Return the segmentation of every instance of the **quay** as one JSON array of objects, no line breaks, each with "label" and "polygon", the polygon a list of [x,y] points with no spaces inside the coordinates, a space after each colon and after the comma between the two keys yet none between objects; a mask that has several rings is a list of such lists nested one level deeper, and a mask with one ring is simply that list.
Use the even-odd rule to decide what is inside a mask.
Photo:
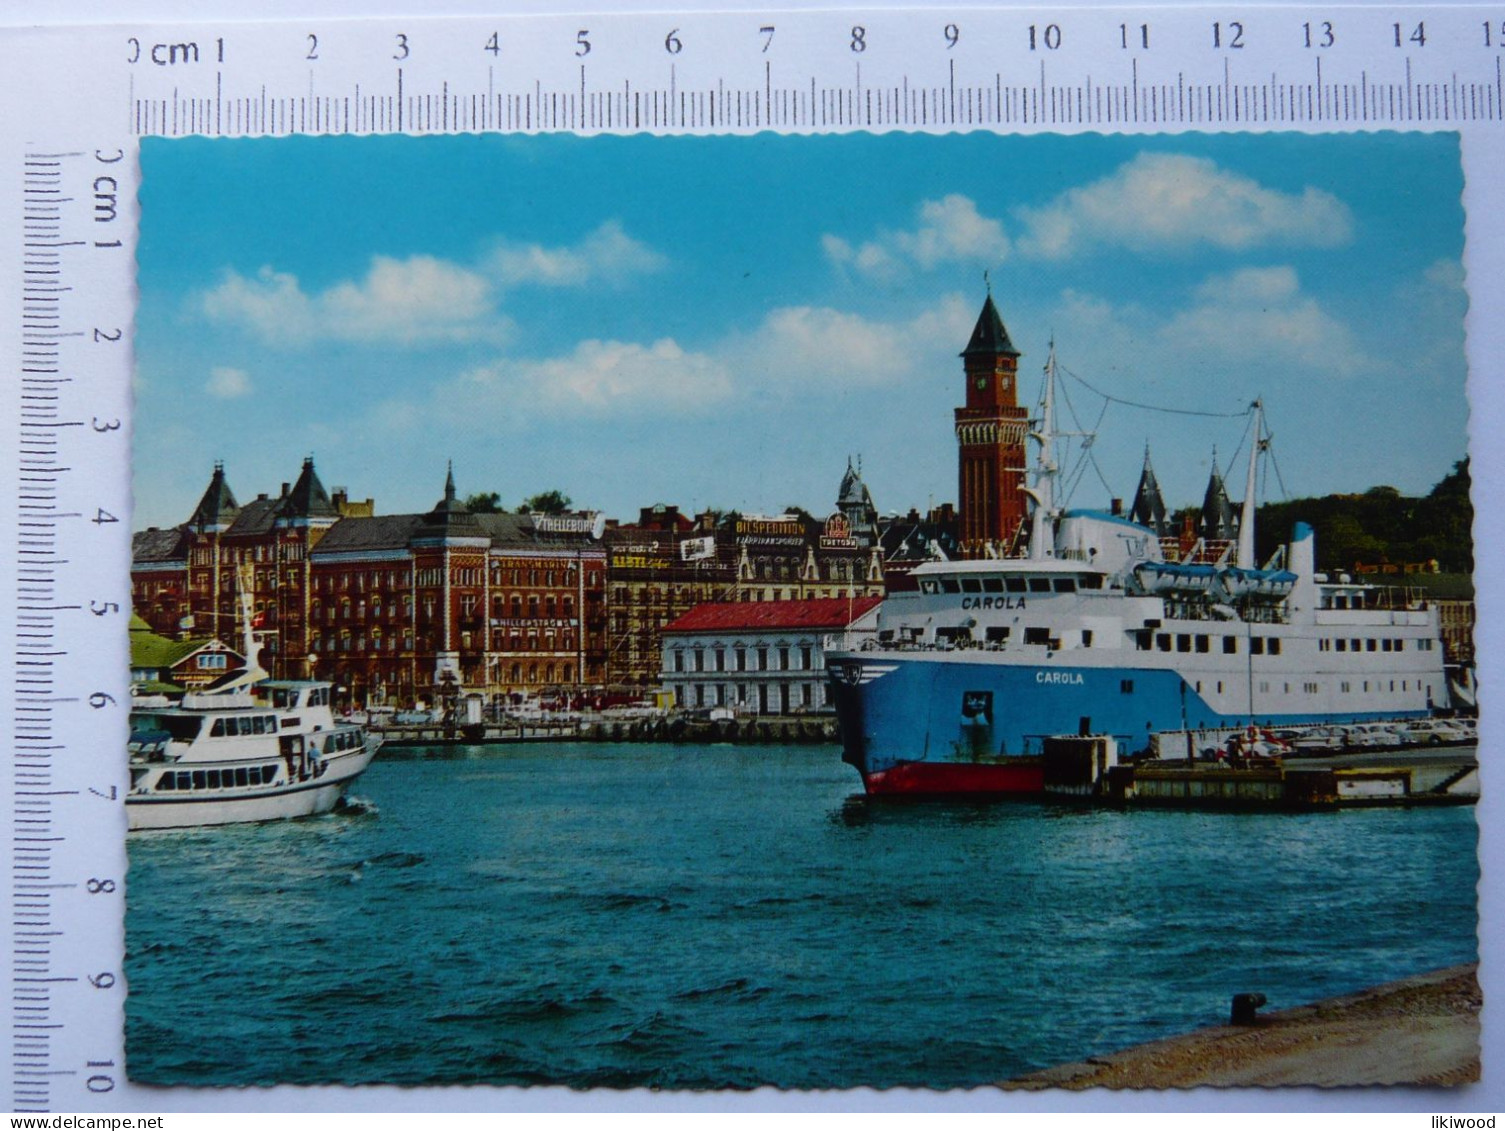
[{"label": "quay", "polygon": [[560,720],[491,722],[468,726],[434,723],[373,727],[385,746],[400,747],[446,745],[493,745],[544,741],[629,742],[652,742],[682,744],[735,743],[740,744],[800,744],[833,743],[837,740],[836,721],[826,716],[774,716],[715,720],[672,714],[665,716],[616,718],[596,716]]},{"label": "quay", "polygon": [[1237,764],[1199,762],[1187,759],[1118,760],[1116,743],[1102,735],[1045,739],[1043,759],[1044,793],[1049,798],[1131,807],[1148,806],[1233,810],[1304,810],[1355,807],[1475,804],[1479,797],[1478,746],[1419,747],[1278,759],[1249,759]]},{"label": "quay", "polygon": [[1348,995],[1253,1017],[1250,1023],[1222,1025],[1027,1074],[999,1084],[1009,1090],[1230,1087],[1411,1085],[1416,1086],[1455,1086],[1478,1082],[1481,1074],[1479,1017],[1482,998],[1474,964],[1434,971]]}]

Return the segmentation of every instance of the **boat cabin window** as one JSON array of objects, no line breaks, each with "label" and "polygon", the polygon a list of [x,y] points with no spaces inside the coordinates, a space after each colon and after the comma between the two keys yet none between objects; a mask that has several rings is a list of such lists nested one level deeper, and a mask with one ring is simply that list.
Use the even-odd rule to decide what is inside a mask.
[{"label": "boat cabin window", "polygon": [[989,643],[1001,643],[1006,641],[1010,634],[1010,626],[990,626],[986,628],[986,641]]},{"label": "boat cabin window", "polygon": [[1252,655],[1263,655],[1265,650],[1265,638],[1258,636],[1253,636],[1250,640],[1250,650]]},{"label": "boat cabin window", "polygon": [[156,715],[150,717],[150,729],[166,731],[175,740],[182,742],[192,742],[201,732],[205,718],[197,716]]},{"label": "boat cabin window", "polygon": [[1062,593],[1074,593],[1076,590],[1076,579],[1072,577],[1063,577],[1053,579],[1053,587],[1055,592]]},{"label": "boat cabin window", "polygon": [[1028,587],[1030,592],[1040,592],[1047,593],[1051,591],[1051,579],[1047,577],[1032,577],[1028,579]]},{"label": "boat cabin window", "polygon": [[960,585],[956,579],[944,578],[939,581],[943,592],[948,593],[956,593],[960,591]]},{"label": "boat cabin window", "polygon": [[272,706],[279,708],[289,708],[297,705],[297,689],[292,688],[274,687],[272,691]]},{"label": "boat cabin window", "polygon": [[1024,644],[1050,646],[1051,642],[1048,627],[1026,627]]},{"label": "boat cabin window", "polygon": [[1005,579],[1006,590],[1010,593],[1023,593],[1027,591],[1027,584],[1025,579],[1020,577],[1009,577]]},{"label": "boat cabin window", "polygon": [[997,577],[987,577],[982,579],[982,587],[984,592],[991,593],[1001,593],[1003,590],[1003,582],[1001,578]]},{"label": "boat cabin window", "polygon": [[963,578],[961,582],[962,591],[968,593],[978,593],[982,591],[982,586],[981,579],[975,578]]},{"label": "boat cabin window", "polygon": [[1229,635],[1225,635],[1222,639],[1223,643],[1223,652],[1226,654],[1237,654],[1237,637]]},{"label": "boat cabin window", "polygon": [[1103,586],[1103,576],[1092,574],[1084,574],[1078,578],[1078,584],[1081,589],[1090,590],[1100,590]]},{"label": "boat cabin window", "polygon": [[210,733],[212,737],[258,735],[276,733],[276,716],[259,716],[234,716],[215,718]]}]

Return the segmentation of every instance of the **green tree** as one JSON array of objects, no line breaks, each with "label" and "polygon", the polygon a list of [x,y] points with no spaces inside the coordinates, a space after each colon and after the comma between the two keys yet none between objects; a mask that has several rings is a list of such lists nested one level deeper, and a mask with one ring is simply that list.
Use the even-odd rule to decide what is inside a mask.
[{"label": "green tree", "polygon": [[563,514],[571,508],[572,499],[561,491],[554,489],[531,496],[524,500],[519,509],[521,513]]},{"label": "green tree", "polygon": [[498,492],[483,492],[470,495],[463,500],[465,506],[471,513],[505,513],[505,509],[500,506],[500,496]]}]

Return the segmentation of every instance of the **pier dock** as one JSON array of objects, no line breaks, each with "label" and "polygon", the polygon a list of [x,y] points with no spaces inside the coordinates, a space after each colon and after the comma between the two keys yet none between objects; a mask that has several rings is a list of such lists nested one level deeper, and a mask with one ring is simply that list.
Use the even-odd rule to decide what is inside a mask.
[{"label": "pier dock", "polygon": [[1345,996],[1258,1016],[1251,1025],[1223,1025],[1044,1070],[1003,1082],[1000,1086],[1010,1090],[1227,1087],[1408,1085],[1452,1087],[1480,1080],[1480,1011],[1482,996],[1473,964],[1431,972]]},{"label": "pier dock", "polygon": [[1479,794],[1478,751],[1477,745],[1429,746],[1281,758],[1253,758],[1224,763],[1181,758],[1120,760],[1114,740],[1101,736],[1057,736],[1044,740],[1044,795],[1113,805],[1218,809],[1304,810],[1354,807],[1476,804]]}]

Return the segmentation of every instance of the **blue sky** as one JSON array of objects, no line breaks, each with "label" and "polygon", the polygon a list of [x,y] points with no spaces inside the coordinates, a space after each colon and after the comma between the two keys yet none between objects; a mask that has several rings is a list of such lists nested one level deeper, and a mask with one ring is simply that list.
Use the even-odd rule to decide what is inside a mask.
[{"label": "blue sky", "polygon": [[[375,498],[381,514],[429,508],[452,458],[460,493],[495,489],[508,505],[551,487],[624,520],[654,501],[770,512],[795,504],[827,514],[849,454],[858,455],[878,507],[887,512],[956,498],[952,409],[964,396],[959,358],[990,279],[1033,398],[1052,334],[1062,365],[1098,390],[1130,401],[1225,414],[1263,396],[1286,494],[1359,491],[1380,483],[1423,494],[1465,454],[1461,174],[1457,137],[1439,134],[1011,137],[886,135],[807,138],[322,138],[143,141],[135,434],[136,527],[186,520],[218,458],[242,501],[292,478],[311,452],[326,484]],[[1244,419],[1160,414],[1112,404],[1067,381],[1072,408],[1099,433],[1072,503],[1092,507],[1134,492],[1146,442],[1171,505],[1200,501],[1215,446],[1225,468],[1244,434]]]}]

